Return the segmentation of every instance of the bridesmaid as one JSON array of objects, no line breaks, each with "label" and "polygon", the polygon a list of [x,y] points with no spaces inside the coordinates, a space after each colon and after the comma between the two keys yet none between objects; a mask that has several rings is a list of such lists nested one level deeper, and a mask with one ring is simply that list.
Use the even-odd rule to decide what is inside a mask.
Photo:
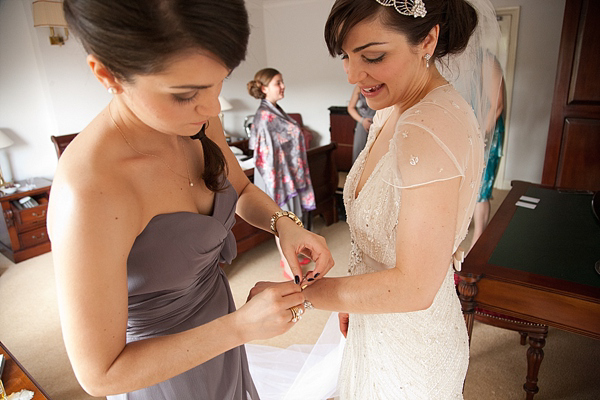
[{"label": "bridesmaid", "polygon": [[301,228],[293,214],[285,215],[271,199],[248,181],[227,144],[218,117],[218,97],[224,80],[245,57],[249,33],[248,17],[243,0],[64,0],[65,19],[88,53],[87,63],[99,83],[114,96],[109,104],[81,131],[61,156],[52,189],[47,222],[52,243],[61,325],[68,356],[78,381],[89,394],[113,399],[186,400],[208,399],[255,400],[259,398],[249,372],[244,343],[252,340],[269,338],[290,330],[303,311],[304,295],[294,281],[276,285],[236,310],[229,285],[220,263],[230,263],[236,254],[236,242],[231,230],[237,214],[251,224],[277,235],[294,274],[302,276],[295,253],[306,252],[316,261],[315,270],[324,274],[334,265],[324,239]]}]

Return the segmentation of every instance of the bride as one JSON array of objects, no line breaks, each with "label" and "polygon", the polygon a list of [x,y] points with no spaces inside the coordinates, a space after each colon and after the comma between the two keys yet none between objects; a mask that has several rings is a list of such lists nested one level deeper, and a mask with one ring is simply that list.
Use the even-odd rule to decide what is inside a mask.
[{"label": "bride", "polygon": [[[496,99],[493,94],[477,100],[471,96],[479,93],[486,74],[476,67],[486,56],[482,13],[494,13],[487,0],[477,7],[464,0],[336,0],[325,26],[325,38],[331,55],[340,55],[350,83],[359,86],[370,108],[377,110],[367,143],[348,176],[344,190],[344,200],[352,241],[349,276],[339,278],[311,277],[304,290],[305,298],[316,308],[340,312],[340,329],[347,339],[338,386],[341,399],[462,399],[462,390],[468,364],[468,338],[453,280],[453,258],[458,259],[459,245],[466,235],[474,208],[484,166],[484,136],[477,123],[493,108],[486,99]],[[271,284],[259,282],[251,294],[255,294]]]}]

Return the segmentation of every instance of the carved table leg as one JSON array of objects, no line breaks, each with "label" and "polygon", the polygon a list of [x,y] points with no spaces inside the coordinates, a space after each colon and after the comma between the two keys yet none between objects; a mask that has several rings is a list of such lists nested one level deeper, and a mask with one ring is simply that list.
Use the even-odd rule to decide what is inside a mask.
[{"label": "carved table leg", "polygon": [[458,285],[459,297],[461,303],[462,309],[466,324],[469,340],[469,346],[471,340],[475,311],[475,297],[478,291],[476,283],[479,280],[470,276],[469,277],[459,276],[460,280]]},{"label": "carved table leg", "polygon": [[526,400],[533,400],[534,395],[540,390],[537,385],[538,379],[538,374],[540,366],[544,356],[543,348],[545,344],[547,335],[547,326],[545,332],[541,333],[529,333],[529,342],[530,346],[527,352],[527,373],[526,382],[523,386],[526,393]]}]

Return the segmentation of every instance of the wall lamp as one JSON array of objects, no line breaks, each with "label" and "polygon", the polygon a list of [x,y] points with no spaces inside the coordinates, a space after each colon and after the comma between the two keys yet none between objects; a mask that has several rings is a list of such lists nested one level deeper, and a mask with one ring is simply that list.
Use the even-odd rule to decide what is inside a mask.
[{"label": "wall lamp", "polygon": [[[39,0],[33,2],[33,11],[34,27],[50,27],[50,35],[49,39],[51,45],[63,45],[68,38],[69,35],[66,21],[64,17],[63,8],[63,3],[60,1]],[[65,38],[55,33],[55,27],[63,27]]]}]

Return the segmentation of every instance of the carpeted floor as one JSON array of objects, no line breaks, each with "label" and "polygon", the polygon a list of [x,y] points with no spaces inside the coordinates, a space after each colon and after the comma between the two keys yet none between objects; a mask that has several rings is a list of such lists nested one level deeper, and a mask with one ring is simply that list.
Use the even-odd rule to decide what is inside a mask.
[{"label": "carpeted floor", "polygon": [[[61,336],[58,316],[52,259],[50,252],[15,265],[0,255],[0,339],[55,400],[77,400],[92,399],[78,385],[70,368]],[[526,373],[526,346],[520,346],[517,333],[476,323],[471,344],[471,360],[464,391],[466,400],[524,399],[522,387]],[[545,355],[539,375],[540,391],[535,400],[561,399],[568,400],[600,399],[600,341],[550,328],[545,348]],[[259,280],[281,280],[281,275],[277,251],[273,241],[269,241],[238,257],[226,270],[238,305],[243,304],[250,288]],[[256,343],[285,347],[295,343],[315,343],[330,313],[313,309],[288,333],[273,339]],[[345,221],[327,227],[317,221],[314,229],[326,238],[337,263],[330,275],[344,275],[349,253],[349,232]],[[494,210],[506,193],[497,192]]]}]

